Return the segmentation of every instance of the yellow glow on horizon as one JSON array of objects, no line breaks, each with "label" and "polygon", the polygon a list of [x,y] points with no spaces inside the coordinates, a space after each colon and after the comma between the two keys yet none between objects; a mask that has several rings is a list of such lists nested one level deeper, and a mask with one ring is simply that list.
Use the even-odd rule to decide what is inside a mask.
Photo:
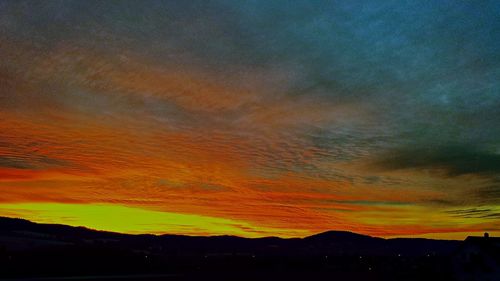
[{"label": "yellow glow on horizon", "polygon": [[64,224],[72,226],[83,226],[91,229],[134,234],[144,233],[161,234],[206,235],[234,235],[248,237],[259,237],[277,235],[284,237],[310,234],[295,230],[264,227],[258,227],[245,222],[199,215],[164,212],[128,207],[119,205],[99,204],[73,204],[51,203],[9,203],[0,205],[0,215],[23,218],[40,223],[51,223]]},{"label": "yellow glow on horizon", "polygon": [[[278,236],[283,238],[298,237],[304,237],[316,233],[305,230],[259,226],[248,222],[210,216],[191,214],[183,214],[158,211],[120,205],[102,204],[78,204],[56,203],[0,203],[0,216],[23,218],[34,222],[41,223],[63,224],[73,226],[81,226],[97,230],[134,234],[172,234],[205,236],[216,235],[233,235],[250,238],[272,236]],[[407,238],[420,238],[462,240],[469,236],[481,236],[486,232],[495,237],[500,236],[500,232],[486,229],[482,231],[457,231],[452,228],[444,232],[433,232],[430,228],[426,233],[388,235],[380,234],[375,236],[390,238],[400,237]]]}]

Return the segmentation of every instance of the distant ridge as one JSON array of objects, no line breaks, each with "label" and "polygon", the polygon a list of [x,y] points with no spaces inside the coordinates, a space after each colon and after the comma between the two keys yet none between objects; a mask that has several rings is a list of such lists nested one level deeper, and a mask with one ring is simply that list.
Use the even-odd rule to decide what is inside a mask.
[{"label": "distant ridge", "polygon": [[[274,236],[254,238],[248,238],[232,235],[215,235],[205,236],[176,234],[158,234],[160,235],[146,233],[140,234],[128,234],[117,232],[98,230],[96,230],[82,226],[72,226],[60,224],[39,223],[20,218],[2,217],[0,215],[0,231],[13,230],[20,230],[18,229],[39,231],[51,233],[67,232],[69,234],[88,234],[92,236],[100,235],[109,236],[107,235],[130,236],[147,236],[147,235],[159,237],[180,237],[193,238],[202,237],[206,238],[229,239],[276,239],[281,240],[300,239],[313,241],[314,240],[330,240],[334,239],[349,240],[359,240],[378,239],[382,240],[401,239],[421,239],[419,238],[392,238],[386,239],[378,237],[355,233],[355,232],[335,230],[329,230],[301,238],[283,238]],[[427,240],[434,240],[436,239],[431,239],[423,238]]]},{"label": "distant ridge", "polygon": [[2,217],[0,215],[0,224],[1,230],[17,229],[22,228],[47,231],[51,232],[55,231],[55,232],[67,230],[71,230],[71,232],[85,232],[106,235],[110,235],[114,234],[119,235],[150,235],[162,237],[207,237],[216,238],[214,237],[232,239],[230,238],[253,239],[305,239],[312,240],[325,239],[366,238],[366,239],[373,238],[382,239],[384,238],[375,237],[356,233],[348,231],[343,231],[331,230],[315,234],[301,238],[283,238],[274,236],[255,238],[248,238],[232,235],[219,235],[201,236],[195,235],[173,234],[162,234],[158,235],[145,233],[141,234],[127,234],[109,231],[96,230],[82,226],[72,226],[60,224],[39,223],[20,218]]},{"label": "distant ridge", "polygon": [[[393,249],[410,254],[416,254],[433,247],[442,250],[443,246],[455,245],[459,241],[436,240],[430,239],[396,238],[387,239],[354,233],[347,231],[328,231],[301,238],[282,238],[276,237],[248,238],[224,235],[218,236],[193,236],[170,234],[157,235],[149,234],[127,234],[94,230],[83,227],[76,227],[59,224],[47,224],[35,223],[28,220],[17,218],[0,217],[0,244],[5,237],[24,239],[33,239],[43,237],[43,241],[64,242],[76,242],[109,239],[113,240],[122,247],[126,248],[129,242],[133,241],[134,245],[145,244],[165,244],[161,248],[175,248],[196,251],[196,246],[213,251],[224,250],[238,251],[239,250],[252,251],[267,249],[266,244],[272,244],[274,251],[281,248],[284,252],[292,250],[297,253],[303,253],[308,252],[317,254],[322,252],[339,253],[363,252],[384,254]],[[31,243],[33,247],[43,244],[41,240]],[[16,243],[3,245],[7,248],[15,247]]]},{"label": "distant ridge", "polygon": [[356,233],[348,231],[339,231],[329,230],[331,231],[327,231],[309,236],[308,236],[303,239],[314,240],[320,240],[339,239],[382,239],[384,238],[375,237]]},{"label": "distant ridge", "polygon": [[[312,240],[335,239],[346,239],[350,238],[355,239],[385,239],[379,237],[366,235],[348,231],[334,230],[330,230],[322,232],[301,238],[300,237],[294,238],[283,238],[275,236],[252,238],[248,238],[232,235],[212,235],[206,236],[177,234],[151,234],[147,233],[137,234],[129,234],[117,232],[91,229],[84,226],[71,226],[62,224],[40,223],[30,221],[26,219],[20,218],[4,217],[0,216],[0,231],[16,229],[22,228],[47,231],[52,232],[71,230],[70,232],[87,233],[91,233],[103,235],[112,235],[135,236],[151,235],[161,237],[205,237],[216,238],[214,237],[222,238],[261,239],[301,239]],[[388,238],[385,240],[398,239],[418,239],[435,240],[437,239],[426,238],[411,238],[397,237],[395,238]],[[455,240],[446,240],[449,241],[457,241]],[[445,240],[439,239],[438,240],[444,241]]]},{"label": "distant ridge", "polygon": [[[241,272],[258,273],[268,277],[268,272],[275,272],[277,279],[287,276],[289,280],[303,280],[306,276],[300,274],[308,272],[307,277],[314,273],[318,277],[328,277],[329,272],[343,273],[348,272],[351,280],[367,280],[371,270],[378,268],[386,280],[423,280],[407,278],[428,271],[430,275],[448,274],[440,269],[446,264],[443,259],[450,256],[462,242],[441,240],[400,238],[396,239],[385,239],[344,231],[328,231],[302,238],[281,238],[277,237],[247,238],[232,236],[210,236],[160,235],[143,234],[135,235],[92,230],[87,228],[55,224],[40,224],[21,219],[0,217],[0,277],[39,276],[72,276],[110,274],[126,275],[131,274],[203,274],[195,279],[204,278],[204,274],[217,272],[216,279],[220,280],[220,273],[231,273],[227,280],[265,280],[248,276],[240,276]],[[423,272],[419,266],[426,266]]]}]

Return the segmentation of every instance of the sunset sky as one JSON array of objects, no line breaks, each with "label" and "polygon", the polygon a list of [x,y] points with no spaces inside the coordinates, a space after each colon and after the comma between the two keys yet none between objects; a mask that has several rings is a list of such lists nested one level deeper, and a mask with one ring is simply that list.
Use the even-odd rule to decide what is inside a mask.
[{"label": "sunset sky", "polygon": [[382,237],[411,236],[460,239],[487,231],[500,236],[500,1],[392,1],[0,1],[0,216],[19,217],[35,221],[85,226],[90,228],[131,233],[301,237],[327,230],[345,230]]}]

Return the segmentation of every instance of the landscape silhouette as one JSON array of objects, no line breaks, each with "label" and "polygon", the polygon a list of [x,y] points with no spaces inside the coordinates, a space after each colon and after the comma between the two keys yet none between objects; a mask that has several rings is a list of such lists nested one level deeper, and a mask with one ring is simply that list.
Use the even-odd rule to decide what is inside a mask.
[{"label": "landscape silhouette", "polygon": [[232,280],[461,281],[500,281],[500,0],[463,1],[441,0],[99,0],[0,0],[0,281],[93,280]]},{"label": "landscape silhouette", "polygon": [[246,238],[231,236],[210,236],[154,235],[147,234],[135,235],[91,230],[86,228],[52,224],[39,224],[21,219],[0,217],[0,259],[1,265],[0,278],[19,280],[33,280],[44,278],[91,280],[189,280],[193,279],[214,280],[305,280],[309,278],[335,280],[493,280],[499,271],[499,239],[492,237],[470,237],[464,241],[405,238],[384,239],[343,231],[329,231],[306,237],[285,239],[276,237]]}]

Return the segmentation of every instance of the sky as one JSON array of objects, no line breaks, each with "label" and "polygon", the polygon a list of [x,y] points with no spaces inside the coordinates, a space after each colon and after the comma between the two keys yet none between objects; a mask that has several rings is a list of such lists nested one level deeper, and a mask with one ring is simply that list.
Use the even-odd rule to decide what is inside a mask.
[{"label": "sky", "polygon": [[328,230],[343,230],[383,237],[421,237],[460,239],[487,231],[500,236],[500,16],[499,1],[442,1],[0,1],[0,216],[19,217],[38,222],[83,226],[95,229],[132,233],[301,237]]}]

